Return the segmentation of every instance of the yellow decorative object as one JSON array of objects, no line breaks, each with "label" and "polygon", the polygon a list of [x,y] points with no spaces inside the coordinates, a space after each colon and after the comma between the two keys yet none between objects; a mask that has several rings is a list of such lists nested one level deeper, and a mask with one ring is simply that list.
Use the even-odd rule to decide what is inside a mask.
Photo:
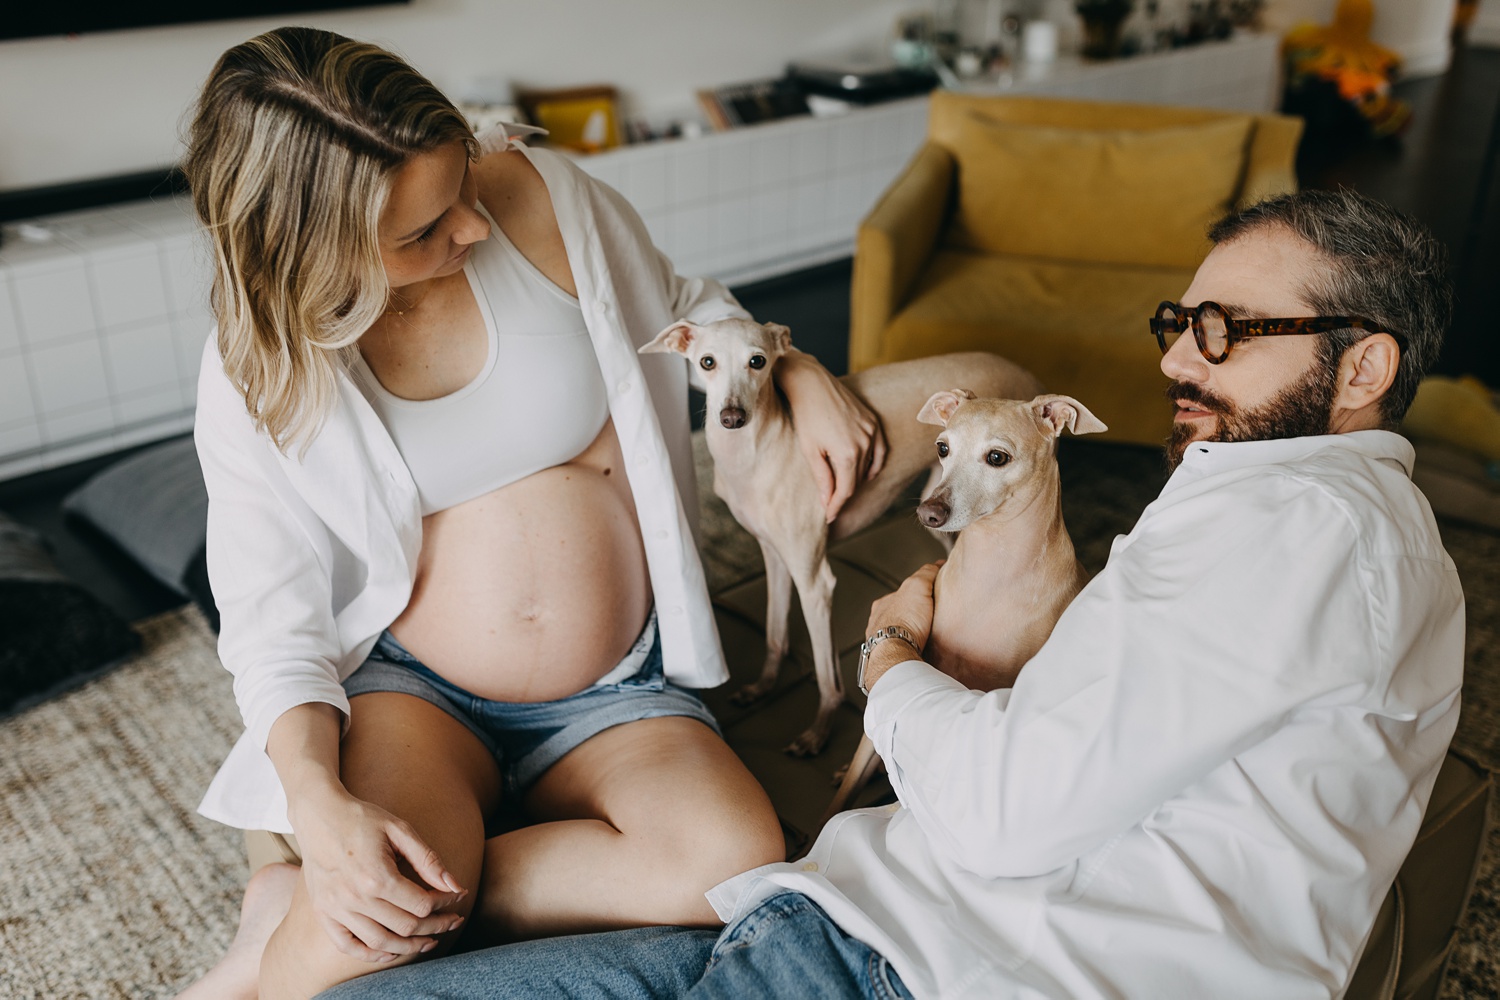
[{"label": "yellow decorative object", "polygon": [[1290,30],[1283,41],[1283,50],[1289,61],[1290,76],[1288,86],[1295,89],[1301,77],[1314,77],[1334,82],[1341,98],[1353,104],[1377,135],[1395,134],[1410,118],[1410,106],[1391,97],[1391,82],[1400,67],[1400,57],[1393,51],[1371,41],[1370,34],[1374,16],[1373,0],[1339,0],[1330,26],[1303,24]]},{"label": "yellow decorative object", "polygon": [[[1105,438],[1160,445],[1172,429],[1158,349],[1146,323],[1160,300],[1181,296],[1206,248],[1202,228],[1174,229],[1182,214],[1163,219],[1160,205],[1189,187],[1228,210],[1296,189],[1294,161],[1302,126],[1300,120],[1278,115],[1247,115],[1207,109],[1024,97],[967,95],[940,91],[931,96],[927,142],[862,223],[857,234],[851,302],[850,365],[852,369],[951,351],[990,350],[1031,369],[1050,391],[1075,395],[1111,427]],[[1210,159],[1189,157],[1195,171],[1227,179],[1225,187],[1182,185],[1176,175],[1159,175],[1155,192],[1138,186],[1151,178],[1118,165],[1131,180],[1123,187],[1077,185],[1080,176],[1099,180],[1101,160],[1154,136],[1171,143],[1196,134]],[[1024,229],[1004,252],[976,249],[970,241],[976,228],[999,240],[1007,228]],[[1087,157],[1056,155],[1059,142],[1093,152]],[[1003,164],[995,162],[997,137],[1010,145]],[[1005,192],[985,192],[985,184],[1025,185]],[[1092,205],[1079,205],[1080,190]]]},{"label": "yellow decorative object", "polygon": [[1494,393],[1482,382],[1473,376],[1454,378],[1443,376],[1429,376],[1423,380],[1400,429],[1409,437],[1437,442],[1472,453],[1490,462],[1500,461],[1500,409],[1496,409]]}]

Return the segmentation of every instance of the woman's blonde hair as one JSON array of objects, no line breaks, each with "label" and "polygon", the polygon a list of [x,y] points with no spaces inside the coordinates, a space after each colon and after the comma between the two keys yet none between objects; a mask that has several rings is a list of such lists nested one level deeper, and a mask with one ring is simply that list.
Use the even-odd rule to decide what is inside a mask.
[{"label": "woman's blonde hair", "polygon": [[464,117],[429,81],[396,56],[376,46],[311,28],[287,27],[265,33],[225,52],[211,73],[194,113],[184,167],[198,216],[210,233],[214,258],[212,304],[218,323],[218,344],[227,377],[241,390],[254,423],[285,453],[293,442],[305,449],[336,402],[338,373],[349,362],[356,340],[382,315],[390,289],[379,252],[378,224],[394,172],[413,156],[461,140],[476,157],[478,146]]}]

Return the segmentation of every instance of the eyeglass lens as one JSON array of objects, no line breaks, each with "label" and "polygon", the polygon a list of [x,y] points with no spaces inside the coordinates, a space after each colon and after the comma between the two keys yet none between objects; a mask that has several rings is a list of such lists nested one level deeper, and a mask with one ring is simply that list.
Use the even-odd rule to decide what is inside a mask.
[{"label": "eyeglass lens", "polygon": [[1206,305],[1198,310],[1196,317],[1201,324],[1202,342],[1208,353],[1216,357],[1223,357],[1228,350],[1228,332],[1224,314],[1212,305]]},{"label": "eyeglass lens", "polygon": [[1222,358],[1228,349],[1228,331],[1224,313],[1210,304],[1195,310],[1178,308],[1165,304],[1160,310],[1158,317],[1165,349],[1170,350],[1180,336],[1187,331],[1189,324],[1195,322],[1201,324],[1200,334],[1202,345],[1215,358]]}]

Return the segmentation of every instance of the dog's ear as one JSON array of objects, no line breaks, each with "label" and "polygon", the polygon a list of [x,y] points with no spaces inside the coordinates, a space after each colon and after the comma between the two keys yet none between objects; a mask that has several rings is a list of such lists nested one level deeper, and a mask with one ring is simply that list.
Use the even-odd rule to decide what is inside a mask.
[{"label": "dog's ear", "polygon": [[638,349],[638,354],[659,353],[673,353],[686,354],[700,327],[688,321],[683,320],[672,324],[659,333],[652,341]]},{"label": "dog's ear", "polygon": [[1064,395],[1047,394],[1035,397],[1031,402],[1032,410],[1043,430],[1053,437],[1059,437],[1064,429],[1076,435],[1106,431],[1107,426],[1074,398]]},{"label": "dog's ear", "polygon": [[761,324],[762,328],[771,335],[776,350],[780,353],[784,354],[791,348],[790,329],[783,325],[770,322]]},{"label": "dog's ear", "polygon": [[946,426],[953,413],[964,401],[976,398],[975,393],[962,389],[935,392],[921,408],[917,416],[918,422],[940,426]]}]

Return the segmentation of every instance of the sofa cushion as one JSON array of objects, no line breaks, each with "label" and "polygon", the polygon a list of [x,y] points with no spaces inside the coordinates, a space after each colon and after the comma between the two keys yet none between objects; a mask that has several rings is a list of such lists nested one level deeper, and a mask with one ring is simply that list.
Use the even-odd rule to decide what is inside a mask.
[{"label": "sofa cushion", "polygon": [[947,243],[954,248],[1061,260],[1193,268],[1208,251],[1207,228],[1230,210],[1241,184],[1253,118],[1235,115],[1217,121],[1152,129],[1099,131],[992,121],[974,112],[960,122],[956,149],[959,200]]},{"label": "sofa cushion", "polygon": [[1167,384],[1159,369],[1160,353],[1147,322],[1160,300],[1177,297],[1191,283],[1191,269],[1089,265],[947,250],[938,252],[885,332],[881,362],[955,351],[991,350],[1031,370],[1049,390],[1076,396],[1109,426],[1108,439],[1161,442],[1170,431],[1170,409],[1160,395]]}]

